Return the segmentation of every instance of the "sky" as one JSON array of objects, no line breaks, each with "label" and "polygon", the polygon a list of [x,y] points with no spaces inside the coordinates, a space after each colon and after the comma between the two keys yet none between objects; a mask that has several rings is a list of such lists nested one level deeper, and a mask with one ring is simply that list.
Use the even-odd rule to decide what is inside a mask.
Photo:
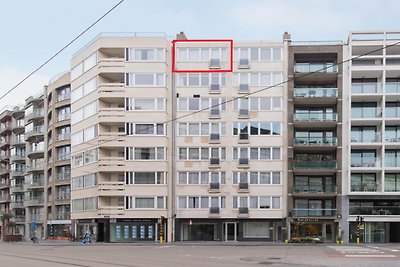
[{"label": "sky", "polygon": [[[0,100],[0,110],[7,105],[23,104],[26,98],[39,92],[50,79],[60,73],[69,70],[71,57],[75,53],[99,34],[105,32],[129,33],[134,32],[161,32],[171,36],[183,30],[189,39],[205,39],[222,38],[238,40],[281,40],[283,32],[288,31],[294,41],[325,40],[337,40],[346,41],[349,31],[400,30],[399,19],[400,1],[396,0],[125,0],[124,2],[54,59],[19,86],[10,94]],[[56,0],[0,0],[0,27],[1,31],[0,52],[0,97],[67,44],[112,7],[121,0],[70,0],[66,1]]]}]

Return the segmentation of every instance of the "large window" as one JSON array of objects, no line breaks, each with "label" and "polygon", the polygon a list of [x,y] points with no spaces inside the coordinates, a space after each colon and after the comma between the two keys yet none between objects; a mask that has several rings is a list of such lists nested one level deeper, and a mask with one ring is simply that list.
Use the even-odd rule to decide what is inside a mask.
[{"label": "large window", "polygon": [[91,149],[77,154],[73,156],[72,161],[72,165],[75,167],[81,166],[93,163],[97,161],[98,159],[98,150],[96,147],[95,149]]},{"label": "large window", "polygon": [[74,177],[73,176],[71,184],[72,190],[74,190],[86,188],[95,187],[93,186],[97,185],[97,173],[90,173],[92,174],[87,174],[82,176]]},{"label": "large window", "polygon": [[234,86],[238,86],[244,84],[246,84],[252,86],[268,86],[282,83],[282,72],[256,72],[246,73],[243,72],[239,73],[234,73],[233,80],[233,84]]},{"label": "large window", "polygon": [[212,48],[185,48],[179,47],[181,48],[177,48],[177,61],[182,62],[209,62],[211,58],[212,59],[218,59],[222,61],[227,61],[227,49],[225,48],[216,48],[218,47]]},{"label": "large window", "polygon": [[385,129],[385,141],[388,142],[400,142],[400,126],[386,126]]},{"label": "large window", "polygon": [[71,93],[71,102],[74,102],[80,99],[84,96],[85,96],[94,91],[97,89],[97,82],[96,78],[92,78],[73,90]]},{"label": "large window", "polygon": [[84,142],[86,142],[95,138],[98,136],[98,126],[97,124],[86,128],[72,135],[71,142],[72,145],[78,145]]},{"label": "large window", "polygon": [[351,142],[354,143],[373,142],[377,142],[379,141],[377,133],[377,127],[375,126],[352,126],[351,129]]},{"label": "large window", "polygon": [[387,117],[393,118],[397,118],[400,117],[400,103],[398,102],[386,102],[385,115]]},{"label": "large window", "polygon": [[166,135],[166,124],[164,123],[126,123],[125,126],[125,133],[128,135]]},{"label": "large window", "polygon": [[226,184],[226,173],[224,172],[196,172],[190,171],[192,172],[178,172],[177,183],[180,184],[204,184],[215,183]]},{"label": "large window", "polygon": [[386,192],[400,192],[400,173],[386,173],[384,179],[385,183],[384,190]]},{"label": "large window", "polygon": [[281,183],[281,172],[233,172],[232,175],[232,180],[233,184],[243,183],[247,183],[255,185],[280,185]]},{"label": "large window", "polygon": [[281,197],[275,196],[234,196],[232,197],[233,203],[233,209],[243,208],[258,209],[264,210],[265,209],[280,209],[281,205]]},{"label": "large window", "polygon": [[197,111],[201,110],[208,111],[211,109],[226,110],[226,98],[205,98],[196,97],[192,98],[179,98],[178,101],[178,110],[181,111]]},{"label": "large window", "polygon": [[377,183],[376,174],[374,173],[352,173],[351,176],[351,191],[354,192],[360,191],[363,192],[373,192],[377,191]]},{"label": "large window", "polygon": [[126,56],[125,54],[126,61],[131,62],[139,61],[139,62],[143,61],[148,62],[146,61],[163,62],[165,61],[165,49],[163,48],[127,48],[126,51]]},{"label": "large window", "polygon": [[233,109],[236,111],[240,109],[246,109],[252,111],[281,111],[282,109],[282,98],[280,97],[251,97],[249,98],[239,98],[234,100],[233,103]]},{"label": "large window", "polygon": [[225,122],[213,123],[199,123],[195,122],[193,123],[178,123],[178,135],[181,136],[207,136],[211,134],[218,134],[223,136],[226,135],[226,124]]},{"label": "large window", "polygon": [[71,71],[71,81],[75,79],[93,67],[97,64],[97,51],[93,53],[84,60],[78,64],[73,67]]},{"label": "large window", "polygon": [[93,197],[89,198],[84,198],[72,200],[72,209],[74,212],[83,211],[96,210],[98,207],[98,198],[96,197]]},{"label": "large window", "polygon": [[281,158],[281,148],[279,147],[233,147],[233,160],[235,160],[245,158],[252,160],[280,160]]},{"label": "large window", "polygon": [[166,148],[162,147],[126,147],[125,150],[125,159],[128,160],[164,160],[166,159],[165,154],[166,156]]},{"label": "large window", "polygon": [[278,61],[282,60],[282,49],[279,47],[253,47],[249,48],[245,47],[241,47],[239,48],[235,48],[234,51],[234,61],[237,61],[241,59],[247,59],[253,61]]},{"label": "large window", "polygon": [[165,86],[165,73],[128,73],[126,74],[125,85],[127,86],[146,87],[151,86],[156,87]]},{"label": "large window", "polygon": [[92,116],[96,114],[98,110],[98,103],[96,100],[92,102],[79,109],[72,113],[71,118],[71,124],[75,124]]},{"label": "large window", "polygon": [[57,158],[57,160],[66,160],[70,159],[71,148],[68,144],[67,146],[61,146],[56,148]]},{"label": "large window", "polygon": [[233,122],[233,134],[234,136],[242,134],[246,134],[254,136],[259,135],[281,135],[282,133],[282,128],[281,130],[282,123],[280,122]]},{"label": "large window", "polygon": [[146,185],[151,184],[166,184],[166,177],[167,173],[165,172],[142,172],[139,171],[135,172],[125,172],[125,185],[144,184]]},{"label": "large window", "polygon": [[165,111],[166,109],[166,99],[164,98],[126,98],[125,101],[125,110],[130,111]]},{"label": "large window", "polygon": [[385,152],[385,167],[400,167],[400,150],[388,149]]},{"label": "large window", "polygon": [[351,117],[354,118],[376,118],[381,116],[380,112],[378,112],[377,102],[353,102],[351,105]]},{"label": "large window", "polygon": [[179,147],[178,150],[178,154],[179,160],[207,160],[211,158],[226,159],[226,148],[224,147]]},{"label": "large window", "polygon": [[185,73],[179,73],[177,76],[177,86],[182,87],[208,87],[208,86],[217,84],[223,86],[227,85],[226,84],[226,74],[222,73],[189,73],[191,74]]},{"label": "large window", "polygon": [[378,167],[378,162],[376,156],[376,151],[374,150],[352,150],[351,153],[351,167]]},{"label": "large window", "polygon": [[223,209],[226,208],[226,197],[222,196],[223,197],[218,197],[198,196],[179,196],[178,199],[178,209],[204,209],[215,208],[219,208]]},{"label": "large window", "polygon": [[125,209],[129,210],[142,209],[165,209],[166,207],[166,197],[161,196],[149,197],[140,197],[126,196],[125,199]]}]

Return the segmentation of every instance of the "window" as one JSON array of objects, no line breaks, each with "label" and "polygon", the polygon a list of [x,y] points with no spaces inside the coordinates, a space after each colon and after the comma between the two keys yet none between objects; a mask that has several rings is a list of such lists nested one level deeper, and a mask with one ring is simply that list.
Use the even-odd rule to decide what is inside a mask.
[{"label": "window", "polygon": [[156,87],[165,86],[165,73],[127,73],[126,76],[125,85],[127,86],[131,86],[142,87],[151,86]]},{"label": "window", "polygon": [[224,197],[218,197],[198,196],[179,196],[178,199],[178,209],[208,209],[212,207],[215,208],[219,208],[223,209],[226,208],[226,198]]},{"label": "window", "polygon": [[130,62],[141,61],[149,61],[164,62],[165,60],[165,49],[163,48],[127,48],[126,51],[126,61]]},{"label": "window", "polygon": [[77,211],[81,211],[96,210],[98,207],[98,198],[96,197],[93,197],[89,198],[84,198],[80,199],[72,200],[72,210],[76,212]]},{"label": "window", "polygon": [[224,160],[226,159],[226,148],[224,147],[215,147],[211,148],[209,147],[179,147],[178,150],[178,159],[181,160],[207,160],[211,158],[216,158]]},{"label": "window", "polygon": [[233,160],[235,160],[243,158],[249,158],[253,160],[271,160],[271,154],[272,156],[272,160],[279,160],[281,156],[280,154],[281,148],[279,147],[273,147],[275,148],[267,147],[233,147]]},{"label": "window", "polygon": [[242,98],[234,99],[233,103],[233,107],[234,111],[238,111],[240,109],[248,109],[251,111],[282,111],[282,98],[280,97],[267,97],[255,98],[249,97],[251,98]]},{"label": "window", "polygon": [[181,111],[197,111],[202,110],[209,112],[209,108],[221,110],[225,111],[226,109],[226,98],[179,98],[178,101],[178,110]]},{"label": "window", "polygon": [[96,78],[92,78],[76,88],[71,92],[71,102],[74,102],[80,99],[84,96],[85,96],[94,91],[97,89],[97,82]]},{"label": "window", "polygon": [[221,61],[226,61],[227,59],[227,49],[225,48],[186,48],[180,47],[178,48],[177,49],[177,61],[184,62],[208,62],[212,59],[218,59]]},{"label": "window", "polygon": [[161,196],[151,197],[141,197],[125,196],[125,209],[129,210],[140,209],[164,209],[166,205],[164,205],[166,197]]},{"label": "window", "polygon": [[58,147],[56,148],[57,158],[57,160],[65,160],[70,159],[70,155],[71,149],[69,145],[65,146]]},{"label": "window", "polygon": [[388,149],[386,149],[385,152],[385,167],[400,167],[400,150]]},{"label": "window", "polygon": [[386,117],[395,118],[400,117],[400,103],[398,102],[386,102],[385,115]]},{"label": "window", "polygon": [[95,138],[98,136],[98,125],[96,124],[76,133],[72,135],[71,142],[72,145],[78,145],[84,142],[86,142]]},{"label": "window", "polygon": [[180,87],[208,87],[212,85],[216,85],[225,86],[226,84],[226,74],[224,73],[189,73],[191,74],[185,73],[179,73],[177,76],[177,86]]},{"label": "window", "polygon": [[125,110],[130,111],[165,111],[166,109],[166,100],[163,98],[126,98],[125,101]]},{"label": "window", "polygon": [[385,192],[400,192],[400,174],[398,173],[386,173],[385,176],[384,180],[385,185],[384,188]]},{"label": "window", "polygon": [[[354,101],[351,105],[351,117],[354,118],[376,118],[381,117],[381,115],[378,111],[377,103],[375,102],[364,102],[354,103]],[[388,114],[388,110],[386,110],[387,115]]]},{"label": "window", "polygon": [[91,68],[95,66],[97,63],[97,51],[88,56],[88,57],[83,61],[78,64],[72,68],[71,73],[71,80],[73,80],[75,79]]},{"label": "window", "polygon": [[226,173],[224,172],[178,172],[177,181],[178,184],[201,184],[218,183],[225,184],[226,182]]},{"label": "window", "polygon": [[234,48],[234,61],[238,61],[241,59],[249,59],[253,61],[278,61],[282,60],[281,54],[282,49],[279,47],[254,47],[248,48],[244,47]]},{"label": "window", "polygon": [[165,184],[166,182],[166,173],[164,172],[125,172],[125,184],[127,185],[140,184]]},{"label": "window", "polygon": [[126,123],[125,126],[125,131],[127,135],[165,135],[166,133],[165,124],[161,123]]},{"label": "window", "polygon": [[178,135],[181,136],[208,136],[211,134],[218,134],[223,136],[226,135],[226,124],[225,122],[221,122],[219,123],[178,123]]},{"label": "window", "polygon": [[351,153],[351,167],[377,167],[378,161],[377,163],[376,152],[375,150],[352,150]]},{"label": "window", "polygon": [[75,124],[96,114],[98,109],[98,105],[97,101],[94,101],[92,102],[78,110],[72,113],[71,118],[71,124]]},{"label": "window", "polygon": [[125,159],[128,160],[165,160],[166,150],[164,147],[126,147],[125,150]]},{"label": "window", "polygon": [[232,178],[233,184],[246,183],[252,184],[255,185],[269,185],[273,184],[278,185],[281,183],[281,173],[279,172],[233,172],[232,174]]},{"label": "window", "polygon": [[351,191],[354,192],[373,192],[377,191],[376,174],[372,173],[352,173],[351,176]]},{"label": "window", "polygon": [[280,122],[233,122],[233,134],[234,136],[242,134],[248,134],[253,136],[262,135],[281,135],[281,127],[282,123]]}]

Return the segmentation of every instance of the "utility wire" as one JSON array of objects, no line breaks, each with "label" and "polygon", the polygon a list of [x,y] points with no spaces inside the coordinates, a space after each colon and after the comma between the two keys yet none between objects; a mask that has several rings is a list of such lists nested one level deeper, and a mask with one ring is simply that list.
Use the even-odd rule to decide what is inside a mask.
[{"label": "utility wire", "polygon": [[[232,102],[238,99],[246,98],[247,97],[261,92],[278,86],[281,86],[294,80],[294,77],[281,82],[272,85],[267,87],[262,88],[253,92],[250,92],[237,97],[233,97],[233,98],[222,102],[212,106],[191,112],[187,114],[168,120],[158,124],[166,124],[176,121],[207,110]],[[363,54],[358,55],[354,57],[351,57],[340,62],[335,63],[329,66],[324,67],[315,71],[299,75],[295,78],[301,78],[313,75],[338,66],[349,62],[355,59],[358,59],[364,56],[366,56],[393,46],[399,45],[400,41],[399,41],[392,44],[384,46],[374,50],[372,50]],[[118,136],[118,137],[107,140],[93,144],[93,146],[85,149],[85,150],[111,142],[119,139],[122,136]],[[157,127],[153,125],[135,132],[132,135],[140,133],[140,132],[148,130]],[[97,140],[90,140],[86,144],[90,143]],[[155,123],[153,124],[157,124],[159,123]]]},{"label": "utility wire", "polygon": [[56,57],[67,48],[71,45],[83,35],[93,27],[104,18],[121,4],[126,0],[120,0],[120,1],[100,17],[88,27],[83,31],[79,34],[67,44],[59,50],[53,55],[38,67],[30,73],[19,82],[10,89],[4,94],[0,97],[0,101],[1,100],[29,78],[41,69]]}]

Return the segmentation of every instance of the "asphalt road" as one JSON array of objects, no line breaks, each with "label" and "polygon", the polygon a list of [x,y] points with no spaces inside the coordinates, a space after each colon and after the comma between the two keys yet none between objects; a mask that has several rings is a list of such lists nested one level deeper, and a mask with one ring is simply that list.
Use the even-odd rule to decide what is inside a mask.
[{"label": "asphalt road", "polygon": [[17,243],[4,243],[0,240],[0,267],[45,267],[49,266],[54,267],[62,266],[97,267],[113,266],[118,267],[149,267],[163,266],[167,267],[206,266],[214,267],[251,266],[269,266],[273,267],[286,266],[302,267],[317,266],[347,266],[355,267],[400,266],[400,244],[386,244],[364,245],[359,246],[351,245],[322,244],[318,245],[290,244],[273,244],[235,243],[231,244],[221,243],[201,243],[197,244],[189,243],[167,244],[162,245],[150,244],[90,244],[86,245],[65,241],[42,241],[38,244],[33,244],[29,242]]}]

